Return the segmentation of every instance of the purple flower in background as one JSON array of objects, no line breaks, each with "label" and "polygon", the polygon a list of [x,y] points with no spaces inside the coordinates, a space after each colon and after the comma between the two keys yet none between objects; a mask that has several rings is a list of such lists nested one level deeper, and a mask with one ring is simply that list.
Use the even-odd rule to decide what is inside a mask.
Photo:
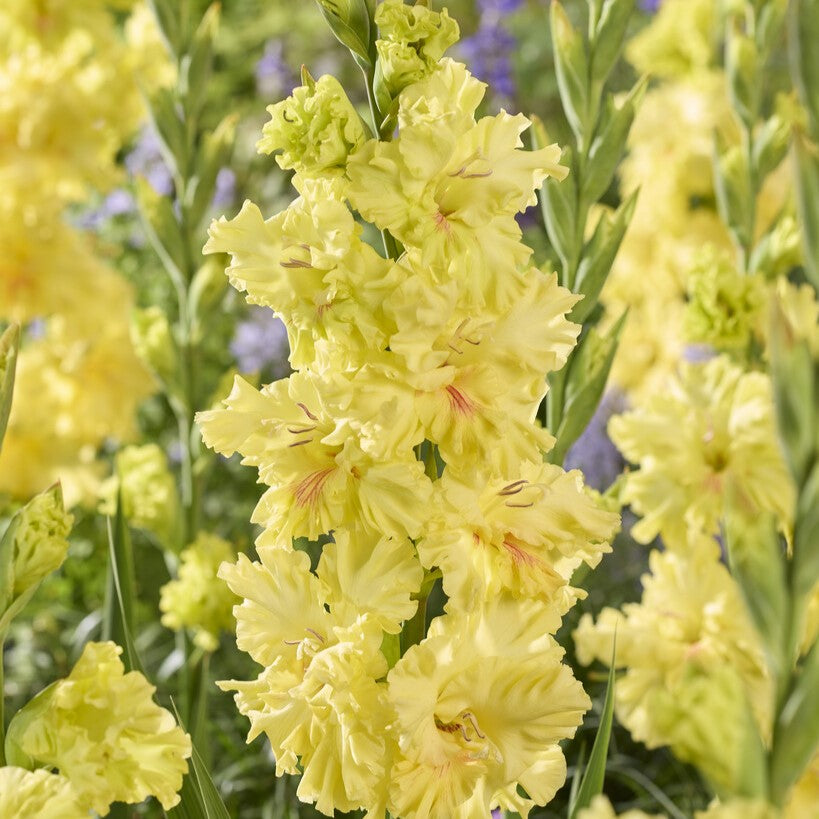
[{"label": "purple flower in background", "polygon": [[688,344],[683,351],[682,358],[686,363],[693,364],[705,363],[717,355],[716,351],[710,346],[706,344]]},{"label": "purple flower in background", "polygon": [[515,94],[515,84],[511,56],[516,46],[516,39],[504,24],[504,17],[518,9],[522,4],[522,0],[478,0],[477,5],[481,15],[478,28],[474,35],[463,40],[460,45],[461,50],[475,75],[488,83],[499,105],[508,106],[512,104]]},{"label": "purple flower in background", "polygon": [[269,366],[277,377],[281,377],[287,373],[288,367],[286,359],[288,354],[288,345],[286,329],[282,321],[274,315],[270,309],[253,305],[248,312],[248,317],[237,324],[235,334],[229,348],[235,357],[240,370],[244,372],[262,371]]},{"label": "purple flower in background", "polygon": [[604,395],[587,428],[570,449],[565,460],[565,469],[579,468],[584,474],[588,485],[600,491],[604,491],[613,483],[624,467],[625,461],[607,434],[607,423],[613,415],[623,412],[627,406],[626,399],[620,392],[613,390]]},{"label": "purple flower in background", "polygon": [[649,13],[655,13],[659,10],[662,0],[640,0],[640,7],[645,11]]},{"label": "purple flower in background", "polygon": [[222,167],[218,173],[215,182],[215,189],[212,202],[212,206],[216,209],[222,209],[230,205],[234,202],[236,194],[236,175],[229,167]]},{"label": "purple flower in background", "polygon": [[295,85],[295,78],[292,71],[285,61],[283,53],[284,49],[282,40],[269,40],[265,45],[264,53],[257,63],[255,71],[257,90],[260,96],[270,98],[280,98],[290,91]]},{"label": "purple flower in background", "polygon": [[145,128],[142,132],[133,149],[125,158],[125,165],[131,176],[144,176],[157,193],[164,196],[170,196],[174,189],[172,175],[161,154],[159,137],[152,128]]}]

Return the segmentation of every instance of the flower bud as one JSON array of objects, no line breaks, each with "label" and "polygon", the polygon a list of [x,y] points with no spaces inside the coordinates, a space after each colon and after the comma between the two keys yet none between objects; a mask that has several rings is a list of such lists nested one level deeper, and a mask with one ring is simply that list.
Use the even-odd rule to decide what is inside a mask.
[{"label": "flower bud", "polygon": [[131,323],[130,332],[132,343],[138,356],[163,383],[172,383],[177,365],[177,358],[167,317],[158,306],[151,307],[134,311]]},{"label": "flower bud", "polygon": [[263,128],[263,138],[256,144],[260,153],[282,152],[275,159],[281,168],[293,170],[307,177],[336,176],[344,173],[348,156],[365,142],[366,138],[361,120],[337,79],[330,75],[324,75],[317,80],[294,89],[293,94],[285,100],[268,107],[271,118]]},{"label": "flower bud", "polygon": [[408,6],[401,0],[386,0],[377,7],[375,18],[381,36],[376,42],[380,68],[388,93],[394,97],[405,87],[422,79],[434,71],[446,50],[459,39],[459,25],[450,17],[445,9],[439,13],[421,5]]},{"label": "flower bud", "polygon": [[61,486],[57,484],[45,492],[37,496],[17,512],[0,542],[0,613],[6,612],[28,592],[32,591],[46,576],[61,566],[65,559],[68,549],[67,537],[73,522],[73,516],[64,509]]}]

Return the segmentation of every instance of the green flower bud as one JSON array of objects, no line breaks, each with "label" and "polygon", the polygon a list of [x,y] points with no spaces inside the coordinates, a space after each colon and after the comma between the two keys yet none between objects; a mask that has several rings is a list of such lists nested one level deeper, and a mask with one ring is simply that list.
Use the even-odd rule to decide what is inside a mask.
[{"label": "green flower bud", "polygon": [[179,517],[179,500],[175,480],[169,469],[166,456],[162,449],[155,443],[142,446],[128,446],[118,452],[115,459],[115,474],[102,486],[100,510],[103,514],[113,515],[116,510],[116,496],[119,488],[124,515],[130,525],[152,532],[164,546],[174,545]]},{"label": "green flower bud", "polygon": [[130,332],[132,343],[137,354],[149,368],[164,383],[173,383],[177,362],[177,358],[170,327],[166,315],[158,306],[152,306],[134,312],[131,323]]},{"label": "green flower bud", "polygon": [[363,144],[366,139],[363,123],[337,79],[330,75],[324,75],[318,80],[296,88],[289,98],[267,108],[272,118],[263,126],[263,138],[256,144],[260,153],[282,152],[275,159],[281,168],[293,170],[307,177],[336,176],[344,174],[348,156]]},{"label": "green flower bud", "polygon": [[13,535],[14,567],[13,593],[16,598],[63,564],[68,550],[67,538],[73,523],[73,516],[65,510],[61,488],[59,484],[37,496],[20,510],[18,523]]},{"label": "green flower bud", "polygon": [[422,79],[434,71],[446,50],[458,40],[460,32],[457,22],[450,18],[445,8],[439,13],[421,5],[408,6],[401,0],[385,0],[376,10],[375,19],[381,37],[375,42],[381,71],[388,93],[394,97],[405,87]]},{"label": "green flower bud", "polygon": [[728,255],[709,247],[700,254],[688,276],[688,300],[684,320],[686,336],[691,342],[708,344],[718,349],[740,349],[747,345],[760,322],[764,296],[760,279],[755,276],[746,276],[738,271]]}]

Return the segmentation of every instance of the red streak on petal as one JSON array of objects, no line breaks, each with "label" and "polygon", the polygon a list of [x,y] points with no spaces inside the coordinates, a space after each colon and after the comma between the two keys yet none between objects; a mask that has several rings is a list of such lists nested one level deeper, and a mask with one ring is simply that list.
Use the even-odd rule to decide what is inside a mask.
[{"label": "red streak on petal", "polygon": [[531,567],[540,565],[540,560],[535,556],[527,552],[515,543],[508,539],[505,539],[502,544],[508,551],[513,561],[517,564],[524,564]]},{"label": "red streak on petal", "polygon": [[294,490],[294,498],[298,506],[314,505],[314,506],[317,502],[324,485],[330,476],[335,471],[335,467],[329,467],[312,473],[311,473],[298,484]]},{"label": "red streak on petal", "polygon": [[445,215],[439,211],[435,213],[434,219],[437,229],[442,231],[448,235],[451,235],[452,229],[450,224]]},{"label": "red streak on petal", "polygon": [[453,411],[465,415],[472,415],[476,410],[476,406],[472,400],[453,385],[450,385],[445,388],[449,398],[450,405]]}]

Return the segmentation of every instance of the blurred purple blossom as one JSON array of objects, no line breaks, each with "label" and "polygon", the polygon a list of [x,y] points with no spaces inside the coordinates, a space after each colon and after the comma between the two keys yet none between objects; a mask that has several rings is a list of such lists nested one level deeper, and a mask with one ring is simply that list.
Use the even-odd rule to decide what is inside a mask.
[{"label": "blurred purple blossom", "polygon": [[144,176],[157,193],[164,196],[170,196],[174,190],[172,175],[161,154],[159,137],[151,127],[145,127],[131,152],[125,158],[125,165],[131,176]]},{"label": "blurred purple blossom", "polygon": [[215,182],[215,188],[212,202],[212,206],[216,209],[226,208],[234,202],[236,194],[236,173],[228,167],[222,167],[218,173]]},{"label": "blurred purple blossom", "polygon": [[259,306],[252,306],[248,312],[248,317],[237,324],[234,337],[229,347],[237,362],[239,369],[244,372],[260,371],[270,367],[279,378],[287,372],[288,343],[286,329],[282,321],[274,315],[270,309]]},{"label": "blurred purple blossom", "polygon": [[584,474],[587,484],[599,491],[603,491],[611,485],[623,469],[625,461],[607,434],[607,424],[611,417],[624,411],[628,407],[624,394],[612,389],[604,395],[596,411],[586,429],[570,449],[564,463],[566,470],[574,468],[580,469]]},{"label": "blurred purple blossom", "polygon": [[715,357],[717,353],[712,347],[706,344],[689,344],[684,348],[682,357],[685,362],[691,364],[695,364],[704,363]]},{"label": "blurred purple blossom", "polygon": [[661,4],[662,0],[640,0],[640,7],[645,11],[649,13],[654,13],[658,11]]},{"label": "blurred purple blossom", "polygon": [[262,57],[257,62],[255,72],[257,90],[260,96],[273,99],[282,97],[292,89],[296,83],[294,74],[284,59],[284,46],[282,40],[273,39],[266,42]]},{"label": "blurred purple blossom", "polygon": [[477,31],[471,36],[464,39],[460,45],[462,53],[476,76],[487,82],[498,104],[509,107],[515,98],[515,84],[511,56],[518,42],[504,24],[504,17],[518,9],[524,0],[478,0],[477,5],[481,15]]}]

